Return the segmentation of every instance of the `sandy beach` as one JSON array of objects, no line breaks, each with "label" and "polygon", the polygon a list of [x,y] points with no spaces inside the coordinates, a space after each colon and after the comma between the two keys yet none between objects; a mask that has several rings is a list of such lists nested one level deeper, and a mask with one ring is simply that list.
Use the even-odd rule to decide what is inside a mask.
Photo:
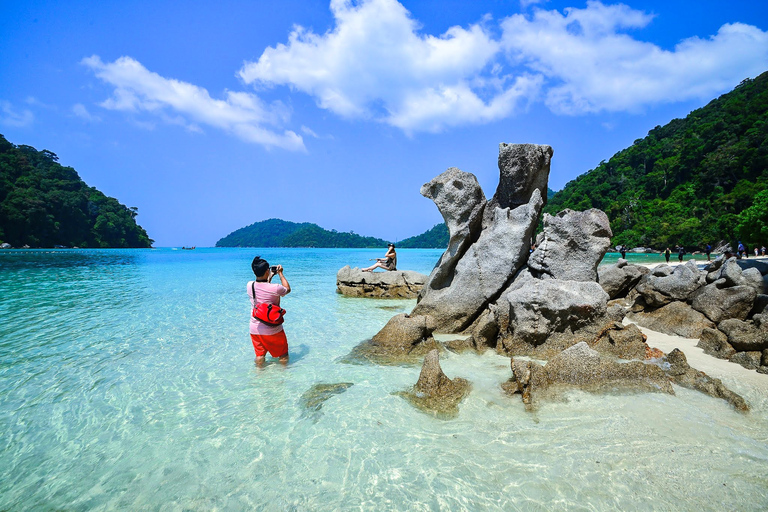
[{"label": "sandy beach", "polygon": [[[665,353],[669,353],[676,348],[680,349],[685,355],[690,365],[695,368],[706,373],[711,376],[723,380],[730,380],[735,379],[751,387],[768,392],[768,375],[758,373],[754,370],[748,370],[740,365],[723,359],[719,359],[704,353],[703,349],[696,347],[699,340],[664,334],[636,325],[647,337],[648,346],[659,349]],[[625,324],[634,323],[624,319]]]}]

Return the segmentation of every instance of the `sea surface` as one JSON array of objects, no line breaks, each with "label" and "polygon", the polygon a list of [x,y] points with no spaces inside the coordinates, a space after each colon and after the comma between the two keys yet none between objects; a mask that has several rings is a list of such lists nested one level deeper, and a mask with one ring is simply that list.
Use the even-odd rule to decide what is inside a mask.
[{"label": "sea surface", "polygon": [[[440,419],[416,410],[396,393],[415,384],[420,367],[350,364],[342,361],[354,346],[376,333],[393,314],[410,311],[416,301],[348,298],[335,293],[335,274],[343,265],[364,266],[383,250],[287,249],[198,249],[191,251],[169,249],[117,250],[0,251],[0,510],[764,510],[768,509],[768,396],[735,380],[724,380],[753,406],[749,414],[736,413],[727,403],[677,386],[675,395],[571,392],[561,401],[545,403],[535,412],[526,412],[519,397],[506,397],[498,385],[510,377],[509,359],[489,351],[482,355],[445,353],[440,359],[447,376],[470,379],[473,387],[455,419]],[[292,361],[285,369],[275,361],[257,369],[248,333],[250,262],[256,254],[283,266],[294,291],[283,300]],[[399,250],[399,267],[428,273],[441,253],[436,250]],[[319,397],[308,392],[316,385],[346,383]],[[660,261],[660,255],[628,255],[633,262]]]}]

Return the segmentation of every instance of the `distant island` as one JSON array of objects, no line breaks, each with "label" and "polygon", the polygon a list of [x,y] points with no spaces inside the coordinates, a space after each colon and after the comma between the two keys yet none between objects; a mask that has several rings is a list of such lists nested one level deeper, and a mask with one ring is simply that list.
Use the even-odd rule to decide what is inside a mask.
[{"label": "distant island", "polygon": [[89,248],[149,248],[153,242],[143,228],[136,223],[138,208],[125,206],[115,199],[84,183],[73,168],[60,165],[56,154],[47,150],[38,151],[33,147],[25,145],[16,146],[0,134],[0,244],[8,244],[14,247],[43,247],[47,248],[59,246]]},{"label": "distant island", "polygon": [[[383,248],[389,241],[377,238],[362,236],[352,232],[346,233],[325,229],[313,223],[297,223],[274,218],[254,223],[234,231],[217,242],[215,247],[304,247],[327,248]],[[424,233],[395,242],[398,248],[443,249],[447,247],[449,239],[448,229],[444,223],[439,223]],[[556,193],[548,188],[548,198]]]},{"label": "distant island", "polygon": [[567,207],[578,211],[596,207],[606,212],[610,220],[614,245],[640,246],[661,249],[682,245],[690,250],[723,241],[733,244],[738,238],[756,247],[768,244],[768,71],[753,79],[746,79],[732,91],[691,112],[685,119],[676,119],[663,126],[654,127],[648,135],[569,183],[549,201],[544,211],[553,215]]}]

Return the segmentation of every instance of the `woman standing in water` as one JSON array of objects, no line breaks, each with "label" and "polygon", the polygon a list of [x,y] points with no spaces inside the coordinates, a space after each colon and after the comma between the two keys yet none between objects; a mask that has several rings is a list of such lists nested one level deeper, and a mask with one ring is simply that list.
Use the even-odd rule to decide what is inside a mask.
[{"label": "woman standing in water", "polygon": [[[252,268],[257,280],[247,283],[247,292],[253,307],[256,308],[259,303],[273,304],[279,307],[281,297],[290,293],[291,287],[284,275],[282,264],[271,268],[266,260],[256,256],[252,262]],[[250,334],[255,352],[257,366],[263,366],[267,352],[273,357],[278,358],[281,364],[287,365],[289,359],[287,339],[282,325],[269,325],[251,315],[250,326]],[[281,285],[269,283],[275,275],[280,277]]]},{"label": "woman standing in water", "polygon": [[397,257],[395,249],[395,244],[389,242],[388,246],[388,250],[384,258],[377,258],[377,262],[370,267],[362,269],[363,272],[370,272],[377,268],[382,268],[388,271],[396,271]]}]

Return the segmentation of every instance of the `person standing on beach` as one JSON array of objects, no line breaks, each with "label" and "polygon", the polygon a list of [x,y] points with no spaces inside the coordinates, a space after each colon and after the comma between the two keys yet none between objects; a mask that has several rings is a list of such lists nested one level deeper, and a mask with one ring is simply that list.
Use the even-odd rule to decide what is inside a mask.
[{"label": "person standing on beach", "polygon": [[669,247],[667,247],[664,253],[665,258],[667,263],[669,263],[670,258],[671,254],[671,251]]},{"label": "person standing on beach", "polygon": [[[291,287],[284,275],[282,264],[271,268],[266,260],[256,256],[252,262],[252,269],[256,277],[256,281],[250,281],[247,285],[247,292],[254,308],[260,303],[273,304],[280,307],[280,298],[290,293]],[[250,334],[256,357],[256,366],[263,366],[267,352],[273,357],[279,358],[280,364],[287,365],[289,359],[287,339],[282,325],[269,325],[252,316],[251,315],[250,326]],[[275,275],[279,276],[281,284],[271,284],[271,280]]]},{"label": "person standing on beach", "polygon": [[705,248],[705,250],[707,257],[707,261],[711,261],[711,258],[712,246],[708,243]]},{"label": "person standing on beach", "polygon": [[683,246],[679,246],[678,253],[678,258],[679,262],[682,262],[685,254],[686,254],[686,252]]},{"label": "person standing on beach", "polygon": [[621,245],[619,249],[620,249],[620,251],[622,259],[626,259],[626,247],[625,245]]},{"label": "person standing on beach", "polygon": [[745,248],[744,244],[740,241],[738,243],[737,252],[740,258],[742,257],[746,249]]}]

